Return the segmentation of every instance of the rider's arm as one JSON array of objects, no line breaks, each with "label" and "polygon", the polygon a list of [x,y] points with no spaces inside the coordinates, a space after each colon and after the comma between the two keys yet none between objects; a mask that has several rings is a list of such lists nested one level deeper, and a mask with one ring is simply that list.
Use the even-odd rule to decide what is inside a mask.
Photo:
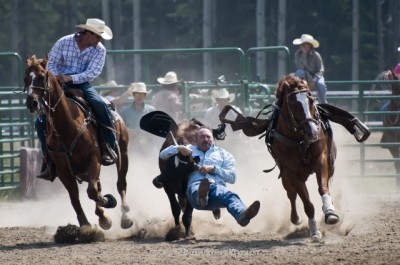
[{"label": "rider's arm", "polygon": [[186,156],[191,154],[191,149],[183,145],[177,145],[179,146],[172,145],[164,149],[160,152],[160,157],[162,160],[166,160],[172,156],[178,154],[179,152],[183,154],[182,155]]},{"label": "rider's arm", "polygon": [[84,72],[72,75],[71,76],[74,84],[78,84],[92,81],[101,74],[102,71],[105,63],[106,51],[104,47],[101,43],[99,43],[96,48],[96,50],[93,54],[93,56],[90,61],[85,71]]}]

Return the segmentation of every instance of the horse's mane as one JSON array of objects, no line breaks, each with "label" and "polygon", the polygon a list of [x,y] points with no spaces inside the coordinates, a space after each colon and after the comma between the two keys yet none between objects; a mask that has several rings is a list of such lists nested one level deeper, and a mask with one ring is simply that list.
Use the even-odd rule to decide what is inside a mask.
[{"label": "horse's mane", "polygon": [[31,57],[27,57],[26,60],[26,67],[35,66],[40,66],[44,69],[46,69],[47,64],[48,60],[47,54],[45,58],[41,58],[39,59],[35,56],[37,55],[32,55]]},{"label": "horse's mane", "polygon": [[305,80],[298,77],[294,74],[293,73],[285,76],[280,80],[276,89],[275,94],[275,95],[277,99],[277,105],[281,107],[282,105],[283,98],[284,98],[286,93],[289,93],[294,91],[308,89],[308,86],[306,81]]}]

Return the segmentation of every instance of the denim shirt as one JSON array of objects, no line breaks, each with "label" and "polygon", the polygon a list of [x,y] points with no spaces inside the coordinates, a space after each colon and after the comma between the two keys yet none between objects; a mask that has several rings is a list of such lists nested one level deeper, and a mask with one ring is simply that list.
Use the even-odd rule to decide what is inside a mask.
[{"label": "denim shirt", "polygon": [[[206,165],[211,166],[215,166],[214,171],[210,173],[204,174],[196,170],[197,171],[192,172],[189,178],[188,187],[195,182],[200,181],[206,176],[211,182],[215,182],[226,187],[226,183],[234,184],[236,180],[235,161],[234,157],[227,151],[213,144],[205,153],[196,146],[190,144],[186,146],[192,150],[192,157],[199,157],[198,166]],[[177,154],[179,152],[176,146],[171,145],[160,152],[160,159],[166,160],[170,157]]]}]

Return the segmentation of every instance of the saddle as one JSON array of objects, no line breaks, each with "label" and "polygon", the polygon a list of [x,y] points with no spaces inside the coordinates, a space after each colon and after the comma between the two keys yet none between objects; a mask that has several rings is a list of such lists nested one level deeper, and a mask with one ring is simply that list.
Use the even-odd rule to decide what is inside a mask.
[{"label": "saddle", "polygon": [[[88,123],[92,123],[96,127],[97,133],[98,138],[100,143],[100,149],[102,156],[102,164],[106,166],[113,164],[116,160],[117,156],[114,150],[109,146],[104,138],[101,129],[100,131],[101,126],[106,126],[97,122],[96,118],[90,106],[87,101],[83,97],[83,92],[79,89],[69,88],[64,85],[63,87],[65,95],[81,108],[84,113],[85,117],[85,124],[82,126],[86,127]],[[113,124],[122,118],[120,116],[116,111],[114,104],[110,102],[106,99],[102,98],[106,104],[110,112],[111,116],[112,124]],[[109,129],[115,131],[115,127]],[[117,150],[119,147],[117,143]]]},{"label": "saddle", "polygon": [[[242,130],[245,135],[250,137],[259,135],[265,132],[278,116],[272,114],[276,111],[274,109],[269,111],[263,112],[273,105],[268,105],[261,110],[256,117],[245,116],[234,109],[231,105],[226,105],[219,115],[221,122],[230,124],[233,131]],[[322,119],[331,121],[342,125],[352,134],[358,142],[363,142],[367,140],[371,133],[370,129],[356,117],[355,117],[346,111],[332,105],[326,104],[318,104],[316,105]],[[225,117],[230,110],[236,112],[237,116],[235,121],[226,119]],[[259,116],[261,113],[269,116],[265,119],[260,119]]]}]

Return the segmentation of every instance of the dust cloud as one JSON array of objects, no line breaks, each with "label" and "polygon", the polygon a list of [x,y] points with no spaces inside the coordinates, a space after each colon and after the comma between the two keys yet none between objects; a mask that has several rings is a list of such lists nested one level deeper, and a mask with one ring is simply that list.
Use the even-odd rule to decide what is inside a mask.
[{"label": "dust cloud", "polygon": [[[211,234],[237,233],[250,232],[275,233],[283,237],[296,228],[290,224],[290,204],[280,180],[278,167],[268,174],[261,171],[274,167],[275,163],[268,152],[263,139],[244,137],[241,142],[229,143],[227,149],[235,155],[237,164],[237,182],[229,187],[239,195],[246,205],[250,205],[254,200],[259,200],[261,204],[260,212],[246,228],[240,227],[226,209],[222,209],[221,220],[214,220],[212,213],[208,211],[193,211],[193,229],[197,238],[205,238]],[[128,183],[127,197],[130,208],[129,216],[134,220],[134,226],[127,230],[120,229],[120,199],[116,188],[117,174],[115,166],[102,167],[101,178],[103,194],[112,194],[117,198],[119,205],[114,209],[105,209],[107,215],[112,218],[113,226],[109,231],[105,231],[106,238],[120,238],[143,232],[145,237],[164,237],[167,232],[173,225],[173,219],[168,200],[164,190],[155,188],[152,184],[152,180],[159,172],[157,150],[146,158],[136,153],[131,154],[127,179]],[[322,202],[318,193],[315,175],[311,175],[307,183],[312,201],[316,210],[316,219],[320,222],[323,232],[341,233],[355,227],[366,220],[378,211],[374,197],[366,196],[370,191],[363,190],[363,182],[358,178],[352,178],[351,174],[357,174],[359,165],[350,161],[358,155],[358,148],[347,148],[346,145],[357,143],[353,137],[341,127],[333,125],[334,135],[338,148],[338,156],[336,162],[336,172],[330,184],[332,200],[341,219],[340,223],[336,225],[336,232],[323,225]],[[48,233],[54,234],[57,227],[72,224],[78,225],[75,213],[70,202],[68,195],[58,179],[52,183],[37,179],[36,198],[22,201],[1,203],[0,208],[1,214],[0,227],[27,226],[39,227],[44,226],[48,227]],[[94,202],[88,199],[86,193],[87,183],[79,184],[81,202],[88,219],[93,225],[98,223],[97,217],[94,213]],[[302,201],[298,198],[297,203],[299,215],[303,218],[303,226],[307,225],[307,218],[304,213]],[[384,189],[380,194],[389,194]],[[389,152],[378,150],[384,155]]]}]

